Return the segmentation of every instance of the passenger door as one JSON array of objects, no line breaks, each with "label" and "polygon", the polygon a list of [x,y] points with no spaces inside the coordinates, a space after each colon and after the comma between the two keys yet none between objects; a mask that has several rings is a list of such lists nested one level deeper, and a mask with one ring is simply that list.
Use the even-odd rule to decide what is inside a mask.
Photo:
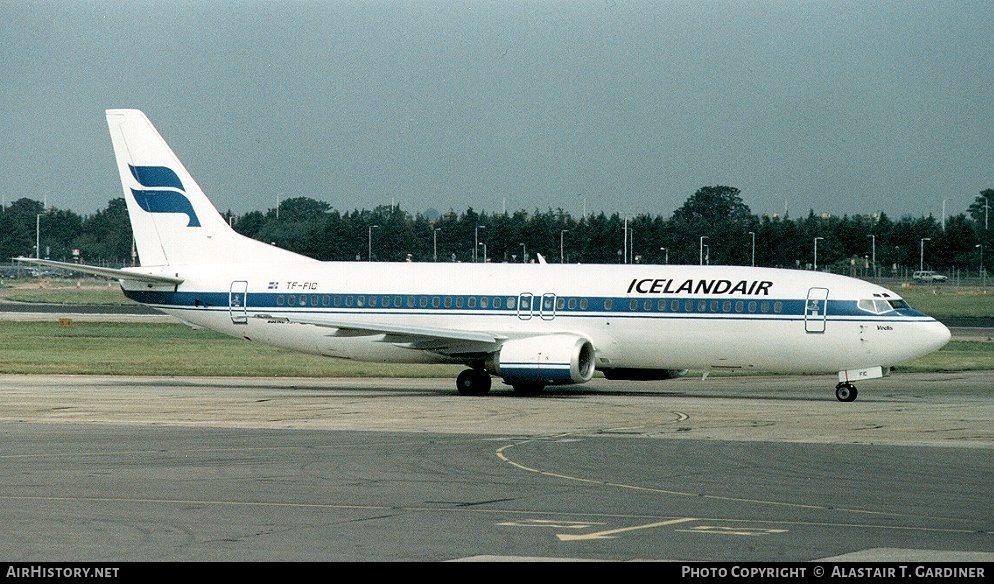
[{"label": "passenger door", "polygon": [[809,289],[806,302],[804,315],[805,329],[806,333],[824,333],[826,329],[827,305],[829,290],[825,288],[814,287]]},{"label": "passenger door", "polygon": [[246,308],[247,296],[247,281],[232,281],[229,294],[229,310],[231,319],[233,324],[247,324],[247,312]]}]

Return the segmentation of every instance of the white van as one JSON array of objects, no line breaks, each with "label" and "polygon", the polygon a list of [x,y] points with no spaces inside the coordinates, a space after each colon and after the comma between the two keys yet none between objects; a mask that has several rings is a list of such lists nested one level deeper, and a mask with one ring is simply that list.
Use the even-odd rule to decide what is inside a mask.
[{"label": "white van", "polygon": [[948,277],[942,274],[935,273],[934,271],[917,271],[913,273],[912,279],[915,281],[924,282],[944,282],[948,280]]}]

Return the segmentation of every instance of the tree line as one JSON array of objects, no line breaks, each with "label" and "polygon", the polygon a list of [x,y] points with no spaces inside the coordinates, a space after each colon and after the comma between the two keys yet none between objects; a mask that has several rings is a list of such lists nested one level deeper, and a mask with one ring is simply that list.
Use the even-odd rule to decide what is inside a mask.
[{"label": "tree line", "polygon": [[[540,253],[549,263],[613,263],[749,265],[823,270],[858,275],[890,275],[900,269],[960,270],[977,273],[994,261],[988,214],[994,199],[994,189],[983,189],[967,209],[942,220],[930,216],[893,220],[885,214],[829,216],[813,213],[797,218],[753,214],[733,186],[707,186],[690,196],[669,218],[644,214],[629,217],[601,212],[576,218],[561,209],[492,214],[474,211],[413,214],[393,205],[342,213],[325,202],[303,197],[284,199],[272,210],[225,215],[236,232],[319,260],[374,261],[534,262]],[[110,199],[107,208],[85,217],[68,210],[47,208],[39,201],[23,198],[3,207],[0,217],[0,252],[3,257],[32,256],[115,267],[131,265],[133,244],[125,199]]]}]

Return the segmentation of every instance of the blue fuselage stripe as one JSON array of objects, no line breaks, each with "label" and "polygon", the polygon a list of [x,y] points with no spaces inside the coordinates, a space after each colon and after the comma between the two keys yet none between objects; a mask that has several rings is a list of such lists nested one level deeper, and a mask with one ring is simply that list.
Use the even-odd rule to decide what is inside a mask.
[{"label": "blue fuselage stripe", "polygon": [[622,297],[577,297],[523,296],[519,310],[519,296],[498,295],[348,294],[298,294],[258,292],[238,293],[203,291],[199,292],[124,291],[132,300],[166,310],[244,310],[272,314],[309,312],[315,314],[344,315],[415,315],[506,316],[534,318],[588,317],[694,319],[701,318],[736,320],[797,320],[801,319],[868,320],[879,322],[935,321],[931,317],[910,308],[896,309],[881,314],[859,309],[855,300],[828,300],[815,307],[806,299],[741,300],[694,297],[647,299]]}]

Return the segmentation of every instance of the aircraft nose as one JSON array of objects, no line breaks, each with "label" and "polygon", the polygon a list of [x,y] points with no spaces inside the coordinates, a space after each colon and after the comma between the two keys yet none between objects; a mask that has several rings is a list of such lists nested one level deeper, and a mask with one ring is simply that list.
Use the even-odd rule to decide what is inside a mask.
[{"label": "aircraft nose", "polygon": [[928,343],[933,347],[931,350],[938,350],[947,344],[951,338],[951,332],[949,328],[939,321],[934,322],[929,324],[926,330],[926,338]]}]

